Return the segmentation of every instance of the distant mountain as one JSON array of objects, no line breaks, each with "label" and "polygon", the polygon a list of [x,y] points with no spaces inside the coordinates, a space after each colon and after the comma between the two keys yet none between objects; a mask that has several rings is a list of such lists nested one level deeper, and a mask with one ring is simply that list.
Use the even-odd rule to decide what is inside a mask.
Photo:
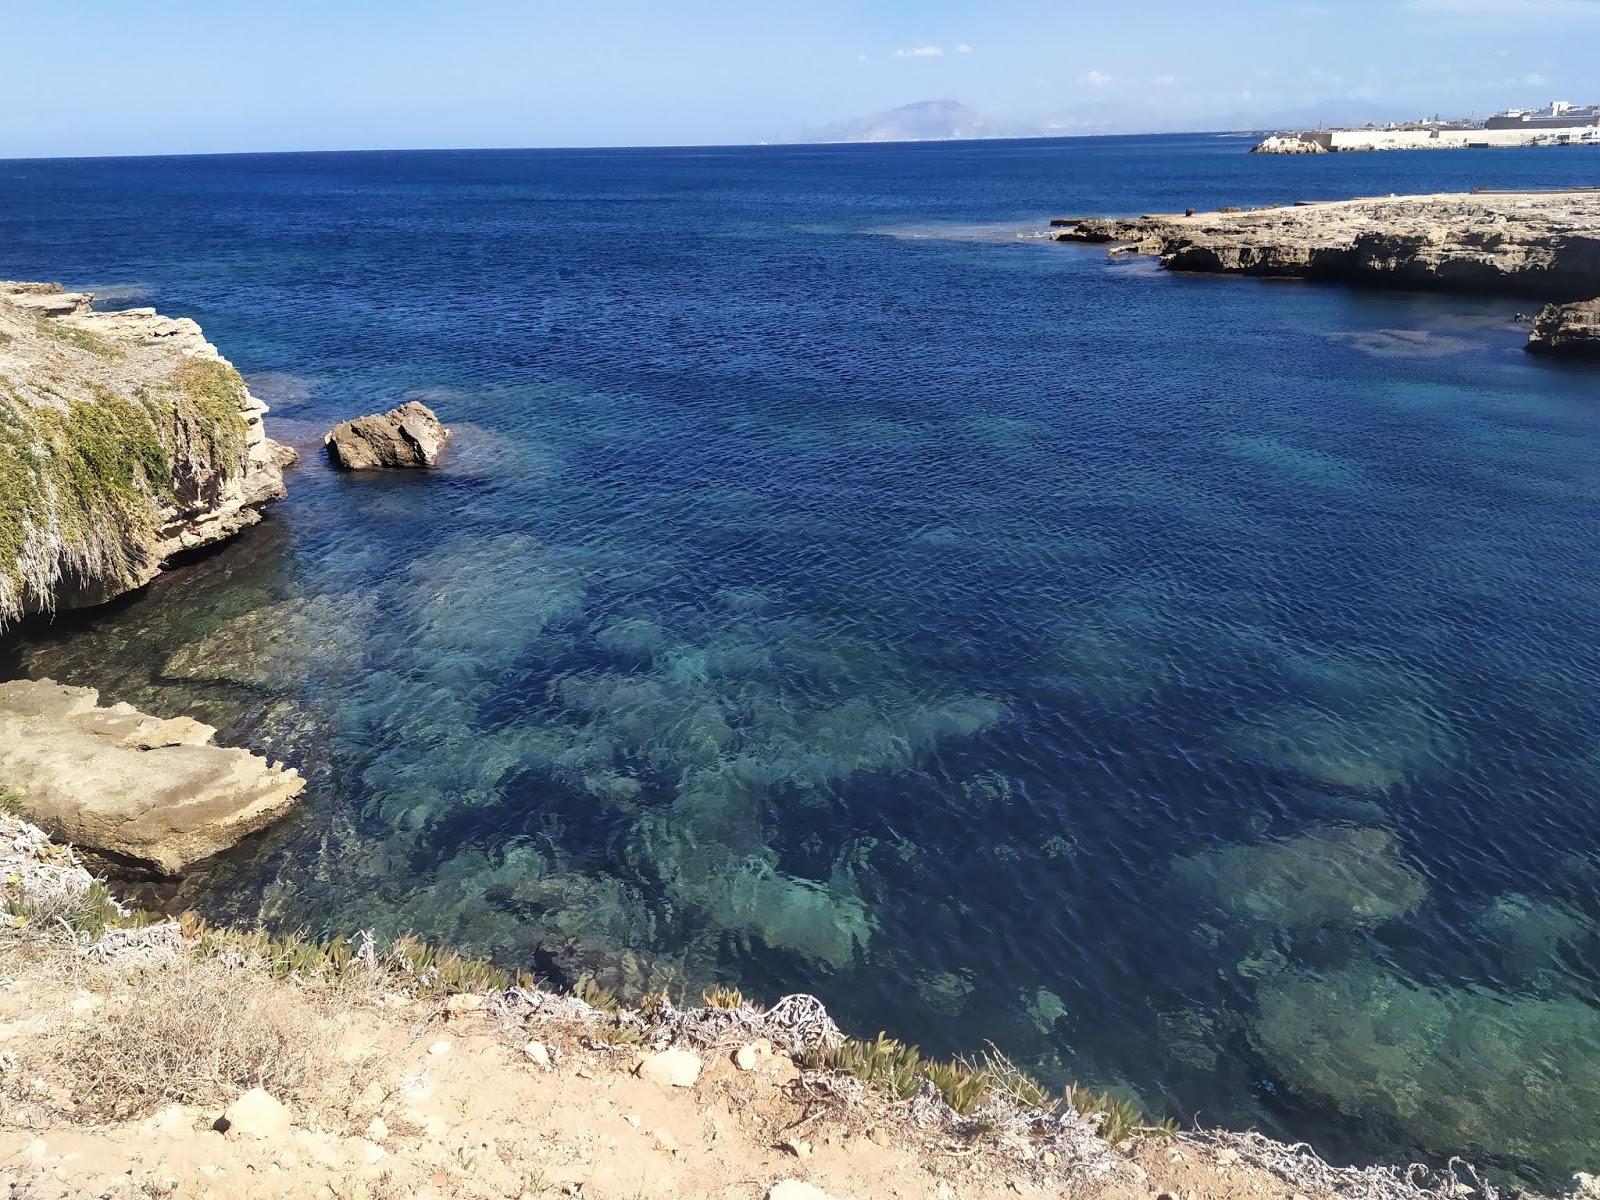
[{"label": "distant mountain", "polygon": [[871,142],[926,141],[1035,136],[1043,132],[1040,127],[996,120],[953,100],[930,100],[905,105],[878,114],[805,129],[798,134],[780,140],[792,142]]}]

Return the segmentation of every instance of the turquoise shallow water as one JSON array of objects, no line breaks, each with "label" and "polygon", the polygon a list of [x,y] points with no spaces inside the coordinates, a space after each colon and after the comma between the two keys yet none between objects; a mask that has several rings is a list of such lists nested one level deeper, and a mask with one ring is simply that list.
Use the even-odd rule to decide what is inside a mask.
[{"label": "turquoise shallow water", "polygon": [[[28,630],[4,644],[9,670],[90,683],[156,711],[188,710],[307,770],[313,785],[298,816],[198,873],[165,900],[284,927],[414,929],[569,982],[584,971],[623,989],[730,981],[759,996],[813,990],[857,1033],[886,1028],[945,1053],[998,1045],[1047,1077],[1129,1089],[1152,1111],[1306,1138],[1349,1160],[1464,1152],[1531,1180],[1600,1168],[1600,936],[1597,499],[1600,374],[1528,359],[1510,302],[1171,276],[1038,237],[1047,216],[1384,192],[1583,182],[1595,160],[1578,150],[1263,161],[1234,141],[1199,137],[941,146],[286,156],[0,164],[0,274],[104,285],[108,301],[194,315],[272,405],[271,428],[306,454],[266,524],[92,620]],[[336,477],[316,453],[331,422],[412,396],[431,403],[458,432],[441,472],[425,477]]]}]

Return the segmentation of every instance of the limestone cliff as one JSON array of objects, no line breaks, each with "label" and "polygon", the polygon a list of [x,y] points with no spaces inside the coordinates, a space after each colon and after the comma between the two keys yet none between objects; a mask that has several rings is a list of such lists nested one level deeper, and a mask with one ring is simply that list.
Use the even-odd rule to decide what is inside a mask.
[{"label": "limestone cliff", "polygon": [[90,312],[91,297],[49,284],[0,282],[0,627],[26,614],[96,604],[148,583],[171,555],[222,540],[259,520],[261,507],[283,496],[281,466],[294,455],[267,439],[261,419],[266,410],[192,320],[166,318],[147,308],[114,313]]},{"label": "limestone cliff", "polygon": [[1394,286],[1531,295],[1548,300],[1592,297],[1600,274],[1600,190],[1562,192],[1444,194],[1362,199],[1227,212],[1077,220],[1055,235],[1056,240],[1122,244],[1130,252],[1158,255],[1171,270],[1299,277]]},{"label": "limestone cliff", "polygon": [[1548,305],[1538,314],[1527,347],[1530,352],[1591,357],[1600,355],[1600,298],[1563,305]]}]

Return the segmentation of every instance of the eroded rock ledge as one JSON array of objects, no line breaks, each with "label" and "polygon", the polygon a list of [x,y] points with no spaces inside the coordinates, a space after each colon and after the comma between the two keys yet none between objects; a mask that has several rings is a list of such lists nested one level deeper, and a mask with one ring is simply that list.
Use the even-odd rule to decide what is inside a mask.
[{"label": "eroded rock ledge", "polygon": [[1150,215],[1133,218],[1087,218],[1064,222],[1055,240],[1117,244],[1119,251],[1156,255],[1171,270],[1307,278],[1408,287],[1536,296],[1545,300],[1589,299],[1600,285],[1600,191],[1446,194],[1362,199],[1189,215]]},{"label": "eroded rock ledge", "polygon": [[1530,352],[1590,357],[1600,357],[1600,298],[1576,303],[1547,305],[1538,315],[1527,347]]},{"label": "eroded rock ledge", "polygon": [[268,439],[261,419],[267,410],[192,320],[165,318],[148,307],[112,313],[92,313],[90,294],[65,292],[57,284],[0,282],[0,626],[25,614],[97,604],[149,582],[173,554],[219,541],[260,520],[260,508],[284,495],[281,468],[294,454]]},{"label": "eroded rock ledge", "polygon": [[284,814],[303,790],[306,782],[294,771],[243,750],[211,745],[216,730],[186,716],[160,720],[122,704],[100,707],[95,689],[60,685],[48,680],[0,683],[0,780],[27,818],[64,841],[161,874],[177,874],[195,862],[226,849]]}]

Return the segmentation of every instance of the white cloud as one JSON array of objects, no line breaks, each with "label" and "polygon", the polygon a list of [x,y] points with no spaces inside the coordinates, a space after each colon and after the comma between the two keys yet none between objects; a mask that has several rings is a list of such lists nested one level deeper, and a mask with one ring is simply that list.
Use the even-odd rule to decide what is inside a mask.
[{"label": "white cloud", "polygon": [[866,63],[871,61],[870,55],[864,52],[859,52],[856,56],[856,61],[860,63]]},{"label": "white cloud", "polygon": [[960,43],[955,48],[956,54],[970,54],[974,52],[974,48],[969,44],[965,43]]},{"label": "white cloud", "polygon": [[1530,72],[1522,77],[1521,83],[1530,87],[1544,87],[1549,85],[1550,81],[1546,76],[1538,72]]},{"label": "white cloud", "polygon": [[1113,82],[1113,77],[1109,74],[1096,70],[1091,70],[1079,77],[1078,82],[1083,85],[1101,88],[1108,86]]},{"label": "white cloud", "polygon": [[1172,74],[1164,74],[1153,77],[1149,80],[1149,85],[1156,87],[1167,87],[1174,86],[1178,81],[1177,77]]},{"label": "white cloud", "polygon": [[893,56],[899,58],[932,58],[943,57],[945,53],[944,47],[937,45],[925,45],[907,49],[897,49],[893,51]]}]

